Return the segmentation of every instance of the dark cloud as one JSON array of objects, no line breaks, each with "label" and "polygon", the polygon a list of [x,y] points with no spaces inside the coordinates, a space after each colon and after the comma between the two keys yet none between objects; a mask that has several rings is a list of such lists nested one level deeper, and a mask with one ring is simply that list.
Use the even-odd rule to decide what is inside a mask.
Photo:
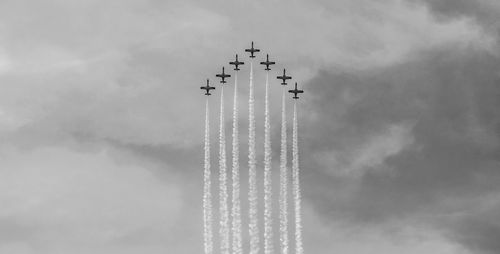
[{"label": "dark cloud", "polygon": [[465,244],[473,251],[478,251],[490,254],[498,253],[500,249],[500,244],[498,240],[500,235],[500,225],[498,222],[500,218],[498,211],[500,211],[500,207],[496,207],[487,211],[491,214],[479,213],[475,213],[464,218],[463,218],[455,224],[451,226],[453,230],[451,234],[451,237]]},{"label": "dark cloud", "polygon": [[500,14],[500,5],[494,0],[409,0],[413,2],[422,2],[429,6],[429,9],[441,19],[445,19],[447,20],[459,17],[472,17],[481,25],[489,29],[500,29],[500,21],[498,18]]},{"label": "dark cloud", "polygon": [[[499,73],[500,58],[484,51],[449,47],[419,53],[403,64],[354,73],[324,70],[307,84],[308,105],[303,121],[304,143],[308,150],[302,166],[315,173],[305,173],[306,196],[324,213],[342,215],[358,223],[363,222],[372,224],[423,217],[428,222],[443,218],[452,219],[456,209],[449,209],[447,200],[473,200],[486,195],[500,195],[500,111],[500,77]],[[362,148],[372,139],[394,126],[404,125],[411,126],[409,134],[413,140],[396,153],[385,154],[381,163],[363,164],[364,172],[358,181],[359,187],[348,189],[342,180],[355,184],[350,178],[342,176],[337,172],[350,167]],[[498,244],[490,239],[500,239],[500,228],[495,218],[483,218],[479,216],[453,222],[455,226],[447,227],[458,241],[470,248],[496,254],[500,251]],[[328,164],[317,160],[319,154],[326,154],[337,159],[336,168],[324,168]],[[475,207],[458,206],[468,213],[476,214]],[[499,212],[498,208],[488,208],[490,212]]]},{"label": "dark cloud", "polygon": [[[252,40],[278,62],[276,70],[286,67],[298,82],[315,75],[304,87],[306,93],[300,100],[301,159],[304,195],[304,224],[307,251],[318,253],[367,253],[363,251],[344,251],[346,247],[331,241],[330,230],[342,232],[374,225],[375,232],[401,220],[425,222],[441,233],[475,251],[498,253],[498,206],[488,204],[484,197],[496,197],[499,192],[499,59],[488,52],[490,35],[471,22],[454,22],[462,17],[474,17],[484,28],[494,28],[498,11],[494,1],[430,1],[424,0],[396,1],[294,1],[285,5],[278,1],[240,3],[185,1],[120,1],[104,4],[99,1],[75,1],[33,5],[20,1],[3,1],[0,10],[5,37],[0,46],[1,102],[0,133],[2,162],[3,198],[18,193],[3,209],[10,212],[0,217],[0,244],[27,240],[41,236],[48,250],[57,249],[66,238],[107,244],[99,240],[102,223],[110,220],[101,208],[107,205],[124,213],[115,225],[130,225],[134,230],[122,230],[112,243],[118,249],[102,251],[96,246],[87,252],[99,253],[152,252],[132,248],[143,243],[150,248],[157,241],[164,245],[156,252],[199,253],[201,249],[202,134],[204,100],[198,88],[206,77],[210,77]],[[241,73],[241,155],[242,179],[246,180],[247,125],[248,73],[248,68]],[[256,72],[256,100],[259,171],[262,167],[263,102],[262,72]],[[279,159],[279,87],[271,87],[274,170]],[[218,93],[211,97],[212,121],[212,170],[217,175]],[[60,217],[39,229],[33,227],[33,221],[47,221],[58,207],[75,216],[67,222]],[[231,108],[231,87],[226,97],[226,127],[228,156],[230,151]],[[38,194],[42,204],[47,203],[45,214],[36,206],[8,207],[33,200]],[[373,249],[386,249],[356,236],[356,245]],[[54,192],[39,191],[50,187],[36,177],[49,176]],[[48,239],[45,232],[59,232],[59,228],[72,229]],[[148,210],[147,214],[130,215],[138,206]],[[81,172],[89,172],[88,178],[70,176]],[[12,190],[9,183],[29,183]],[[81,190],[82,198],[74,198],[72,190]],[[59,195],[67,197],[64,202],[49,199]],[[84,250],[69,242],[67,248]],[[176,222],[160,225],[165,218]],[[427,6],[435,16],[430,16],[423,6]],[[338,223],[346,227],[340,229],[331,225]],[[249,189],[243,180],[242,191]],[[406,253],[415,253],[415,248],[409,248]],[[11,146],[19,150],[8,152]],[[153,223],[160,228],[148,228]]]}]

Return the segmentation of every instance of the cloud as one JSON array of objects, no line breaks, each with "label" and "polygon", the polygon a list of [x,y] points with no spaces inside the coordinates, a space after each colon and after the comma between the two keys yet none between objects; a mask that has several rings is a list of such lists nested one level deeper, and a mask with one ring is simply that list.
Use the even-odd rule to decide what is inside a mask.
[{"label": "cloud", "polygon": [[[47,1],[40,3],[21,1],[3,1],[0,5],[0,141],[4,168],[0,198],[9,204],[1,213],[0,226],[12,232],[0,246],[0,252],[27,253],[52,252],[58,246],[73,253],[117,253],[158,252],[197,253],[201,251],[200,172],[203,110],[204,101],[198,87],[253,40],[277,62],[276,70],[286,67],[307,93],[300,102],[301,154],[307,215],[305,229],[323,242],[307,237],[306,247],[311,251],[330,253],[332,249],[359,252],[376,249],[397,252],[402,250],[443,253],[456,241],[475,251],[496,251],[494,241],[498,226],[494,221],[497,208],[482,199],[471,208],[471,199],[498,194],[498,99],[499,63],[494,32],[484,29],[483,14],[493,18],[495,2],[480,6],[459,1],[439,1],[443,7],[399,0],[383,1],[254,1],[250,3],[182,1],[127,1]],[[393,238],[384,234],[386,228],[421,227],[423,232]],[[275,83],[271,90],[273,116],[278,116],[279,89]],[[240,98],[246,98],[248,69],[240,72]],[[241,135],[245,135],[246,101],[241,101]],[[349,231],[360,227],[358,242],[347,241]],[[261,113],[262,89],[257,86],[257,110]],[[417,239],[426,234],[437,235],[435,240],[426,238],[421,246]],[[338,236],[335,247],[325,236],[332,232]],[[211,112],[217,112],[218,97],[212,96]],[[265,79],[258,71],[256,85]],[[117,214],[106,218],[103,209]],[[183,218],[188,216],[198,219],[186,222]],[[242,140],[242,160],[246,144]],[[148,210],[134,210],[137,205]],[[179,206],[171,209],[166,203]]]},{"label": "cloud", "polygon": [[[189,66],[192,56],[186,56],[185,50],[192,48],[191,54],[200,55],[205,47],[199,47],[199,40],[216,36],[224,30],[227,22],[224,18],[189,4],[171,3],[162,7],[167,13],[154,10],[148,5],[131,1],[102,4],[95,2],[86,4],[54,2],[41,6],[23,22],[16,22],[20,15],[5,14],[2,18],[3,22],[11,25],[5,28],[9,35],[0,44],[5,46],[11,65],[0,77],[2,84],[2,111],[10,120],[5,123],[6,135],[16,136],[14,127],[22,127],[20,136],[43,131],[58,133],[59,137],[66,135],[84,135],[102,139],[109,139],[138,144],[172,144],[188,146],[195,142],[191,135],[202,122],[183,117],[186,112],[176,106],[184,102],[198,107],[197,101],[191,95],[193,91],[182,84],[198,84],[200,79],[193,76],[185,66]],[[5,2],[3,10],[10,9],[12,13],[32,11],[22,2]],[[93,8],[98,6],[99,11],[94,12]],[[187,126],[193,127],[190,131]]]},{"label": "cloud", "polygon": [[[26,132],[54,131],[58,134],[88,136],[99,139],[108,139],[140,145],[162,145],[193,146],[199,141],[191,134],[197,132],[201,117],[186,118],[191,112],[177,105],[186,104],[193,108],[203,108],[201,100],[191,95],[205,77],[212,78],[215,71],[232,56],[234,45],[246,45],[250,39],[247,34],[262,39],[262,46],[273,51],[279,64],[292,68],[293,76],[299,80],[312,77],[319,68],[363,69],[394,64],[411,57],[412,52],[447,44],[458,44],[462,46],[488,47],[488,39],[483,37],[479,30],[466,20],[445,23],[433,22],[425,8],[413,6],[401,1],[392,1],[386,4],[361,1],[366,5],[359,14],[351,15],[360,5],[343,1],[333,4],[318,2],[307,4],[297,2],[286,7],[286,11],[278,15],[270,7],[283,8],[279,3],[245,5],[245,15],[235,15],[243,7],[230,4],[223,8],[191,2],[143,3],[135,1],[99,3],[56,2],[28,7],[23,1],[6,1],[2,10],[8,10],[2,17],[8,35],[0,43],[7,49],[12,68],[0,77],[0,81],[5,85],[2,90],[2,112],[12,120],[4,125],[8,136],[30,136]],[[18,135],[12,128],[20,125],[24,128]],[[20,13],[28,18],[20,22]],[[326,5],[331,12],[322,11]]]},{"label": "cloud", "polygon": [[493,30],[500,28],[500,24],[497,17],[500,12],[500,5],[498,1],[490,0],[475,0],[471,1],[461,0],[439,0],[435,1],[421,0],[411,0],[409,1],[423,3],[428,6],[431,11],[439,18],[443,20],[455,19],[465,17],[471,17],[488,30],[494,29]]},{"label": "cloud", "polygon": [[163,235],[167,238],[175,239],[175,232],[171,231],[176,225],[185,206],[180,189],[173,177],[158,179],[149,168],[137,165],[115,163],[113,151],[102,150],[98,153],[77,152],[61,148],[45,148],[31,151],[20,151],[16,149],[2,150],[1,196],[3,208],[0,214],[0,222],[3,226],[0,234],[8,236],[2,240],[2,248],[19,250],[20,253],[31,253],[26,248],[35,253],[45,249],[49,250],[56,245],[68,252],[77,253],[74,248],[100,251],[113,246],[125,251],[132,240],[139,246],[152,245],[154,249],[165,251],[167,242],[155,236]]},{"label": "cloud", "polygon": [[384,168],[383,163],[390,157],[398,154],[407,147],[412,145],[413,139],[411,132],[411,124],[394,124],[378,135],[374,135],[364,142],[349,149],[348,153],[343,157],[338,157],[330,152],[326,152],[319,157],[315,157],[324,165],[322,165],[324,169],[333,168],[338,169],[331,173],[335,174],[356,176],[363,175],[366,171]]},{"label": "cloud", "polygon": [[449,241],[438,231],[425,227],[420,227],[413,224],[401,225],[386,225],[370,228],[363,225],[354,226],[346,224],[344,221],[328,219],[316,213],[316,211],[310,207],[306,207],[303,218],[308,222],[308,227],[305,228],[305,240],[308,244],[308,250],[314,250],[315,253],[330,253],[333,245],[336,251],[344,253],[349,253],[364,254],[373,253],[373,250],[382,251],[389,254],[396,253],[418,254],[422,253],[439,254],[462,254],[469,253],[460,246]]},{"label": "cloud", "polygon": [[[319,209],[328,214],[340,214],[345,218],[351,218],[354,224],[362,222],[372,225],[409,220],[432,224],[441,220],[453,220],[456,226],[471,223],[472,219],[454,220],[454,211],[461,210],[471,213],[473,218],[482,218],[474,227],[458,227],[474,230],[475,240],[468,238],[469,232],[448,226],[444,227],[459,235],[456,239],[469,248],[489,253],[499,252],[488,240],[496,231],[498,226],[495,220],[479,216],[473,207],[468,207],[463,203],[450,209],[443,201],[449,199],[472,200],[485,195],[498,195],[498,153],[500,148],[499,129],[500,116],[495,109],[500,106],[496,96],[500,93],[498,72],[495,67],[499,65],[500,59],[486,51],[469,50],[463,51],[450,47],[429,50],[403,64],[373,70],[363,73],[324,71],[307,84],[310,98],[304,116],[303,139],[312,158],[317,159],[314,154],[330,154],[347,165],[352,165],[366,156],[361,152],[355,153],[357,147],[370,147],[371,142],[396,124],[403,122],[415,123],[408,133],[412,140],[404,149],[398,149],[393,153],[383,153],[383,145],[376,155],[380,163],[375,163],[376,170],[368,170],[356,180],[345,179],[348,183],[339,183],[344,178],[333,172],[341,170],[343,164],[328,168],[319,162],[311,161],[304,162],[313,173],[306,173],[307,186],[315,185],[307,195]],[[329,176],[331,182],[338,185],[333,192],[317,186],[319,182],[328,182],[324,178]],[[499,211],[494,207],[485,208],[490,214]]]}]

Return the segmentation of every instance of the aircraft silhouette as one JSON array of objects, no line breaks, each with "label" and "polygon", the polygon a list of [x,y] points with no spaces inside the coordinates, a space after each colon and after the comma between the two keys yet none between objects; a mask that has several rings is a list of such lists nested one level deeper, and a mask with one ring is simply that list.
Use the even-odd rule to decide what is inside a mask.
[{"label": "aircraft silhouette", "polygon": [[281,79],[282,81],[281,85],[287,85],[286,80],[293,78],[291,76],[287,76],[286,73],[286,69],[283,70],[283,75],[281,76],[277,76],[277,79]]},{"label": "aircraft silhouette", "polygon": [[242,62],[238,61],[238,54],[236,54],[236,60],[233,62],[229,62],[230,65],[235,65],[235,69],[234,70],[238,71],[241,70],[237,67],[240,65],[244,65],[244,62]]},{"label": "aircraft silhouette", "polygon": [[299,99],[300,98],[296,95],[300,93],[304,93],[304,91],[302,90],[298,90],[297,86],[297,82],[295,82],[295,89],[287,91],[290,93],[292,93],[295,95],[291,98],[295,99]]},{"label": "aircraft silhouette", "polygon": [[266,61],[264,62],[259,63],[266,66],[265,70],[270,71],[268,70],[272,70],[268,67],[271,65],[273,65],[276,63],[272,61],[269,61],[269,56],[270,55],[266,54]]},{"label": "aircraft silhouette", "polygon": [[216,74],[216,77],[222,78],[221,79],[220,83],[228,83],[225,80],[225,78],[231,77],[231,75],[227,74],[225,74],[225,69],[226,68],[222,67],[222,73],[220,74]]},{"label": "aircraft silhouette", "polygon": [[206,86],[199,87],[201,88],[199,89],[203,89],[207,92],[203,95],[207,95],[207,96],[211,95],[210,90],[215,89],[215,87],[210,86],[209,83],[209,79],[207,79],[207,83]]},{"label": "aircraft silhouette", "polygon": [[251,44],[251,48],[249,49],[245,49],[245,52],[250,52],[250,58],[255,58],[254,53],[256,52],[260,52],[260,49],[258,49],[254,48],[254,43],[252,40]]}]

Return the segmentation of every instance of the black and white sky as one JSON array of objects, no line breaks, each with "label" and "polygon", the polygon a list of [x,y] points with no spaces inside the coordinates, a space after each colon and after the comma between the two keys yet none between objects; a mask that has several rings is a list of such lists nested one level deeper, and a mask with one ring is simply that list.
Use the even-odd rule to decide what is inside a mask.
[{"label": "black and white sky", "polygon": [[[498,254],[500,248],[500,0],[272,0],[268,1],[130,0],[1,0],[0,5],[0,254],[202,253],[202,183],[204,98],[198,88],[238,54],[252,41],[278,63],[276,69],[286,67],[306,92],[300,101],[300,141],[306,253],[384,254]],[[277,163],[279,127],[279,87],[277,79],[272,85],[273,142],[274,156]],[[264,71],[256,72],[257,111],[262,112]],[[240,97],[247,96],[248,72],[248,68],[239,75]],[[258,146],[262,145],[263,117],[259,112],[257,118]],[[213,123],[217,122],[218,91],[211,99]],[[245,135],[246,100],[241,99],[242,135]],[[246,158],[242,147],[242,166]]]}]

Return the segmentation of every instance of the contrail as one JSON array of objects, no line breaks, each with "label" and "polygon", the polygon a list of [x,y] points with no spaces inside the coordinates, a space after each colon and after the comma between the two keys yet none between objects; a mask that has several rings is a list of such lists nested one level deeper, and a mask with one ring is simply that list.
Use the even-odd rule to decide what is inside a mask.
[{"label": "contrail", "polygon": [[287,151],[286,118],[286,106],[285,99],[286,91],[285,86],[283,86],[282,99],[282,109],[281,142],[280,169],[280,194],[279,198],[280,212],[280,232],[281,254],[288,254],[289,245],[288,232],[288,214],[287,209],[288,205],[287,198],[288,179],[287,170]]},{"label": "contrail", "polygon": [[293,146],[292,171],[293,179],[292,177],[293,185],[293,190],[295,214],[295,242],[296,254],[303,254],[302,230],[301,211],[301,201],[300,178],[299,160],[298,141],[298,135],[297,112],[297,104],[296,99],[294,103],[293,124]]},{"label": "contrail", "polygon": [[272,226],[273,222],[272,217],[272,183],[271,160],[272,162],[271,153],[270,128],[269,108],[269,75],[268,71],[266,77],[265,92],[265,118],[264,157],[264,254],[274,254],[273,243],[273,235]]},{"label": "contrail", "polygon": [[211,182],[210,159],[210,139],[209,116],[209,102],[207,96],[206,103],[205,130],[205,136],[204,159],[204,186],[203,205],[204,227],[204,246],[205,254],[213,254],[213,234],[212,209]]},{"label": "contrail", "polygon": [[239,162],[239,129],[238,116],[238,99],[237,72],[235,72],[234,96],[233,107],[233,120],[232,143],[232,208],[231,212],[232,218],[232,244],[233,254],[242,254],[241,215],[240,192]]},{"label": "contrail", "polygon": [[222,84],[221,89],[220,119],[219,144],[219,165],[220,169],[219,176],[219,184],[220,192],[219,196],[220,214],[220,239],[221,243],[220,247],[221,251],[221,254],[229,254],[229,227],[228,204],[227,175],[226,164],[226,156],[225,137],[224,104],[224,88]]},{"label": "contrail", "polygon": [[249,97],[249,153],[248,157],[249,161],[249,222],[250,248],[250,254],[259,254],[259,239],[258,216],[258,199],[257,186],[256,165],[255,142],[255,126],[254,103],[254,96],[253,73],[253,62],[251,62],[250,67]]}]

